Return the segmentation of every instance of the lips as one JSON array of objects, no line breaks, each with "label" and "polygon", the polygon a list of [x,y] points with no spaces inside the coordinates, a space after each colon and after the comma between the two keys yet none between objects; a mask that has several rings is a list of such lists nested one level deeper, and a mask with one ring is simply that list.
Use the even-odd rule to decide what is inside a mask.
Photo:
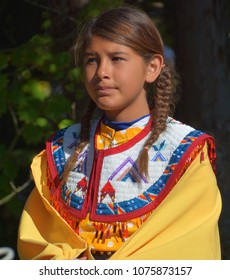
[{"label": "lips", "polygon": [[116,89],[114,87],[106,86],[97,86],[95,89],[96,92],[101,96],[106,96],[110,94],[112,94],[110,93]]}]

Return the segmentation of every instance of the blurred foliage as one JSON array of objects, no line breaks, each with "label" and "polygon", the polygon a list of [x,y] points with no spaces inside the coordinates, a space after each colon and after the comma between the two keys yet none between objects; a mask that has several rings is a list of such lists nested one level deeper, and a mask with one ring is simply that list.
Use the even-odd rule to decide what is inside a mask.
[{"label": "blurred foliage", "polygon": [[[60,10],[60,6],[50,6],[53,2],[41,1],[21,1],[14,2],[2,1],[0,5],[1,27],[1,37],[0,68],[0,125],[1,129],[0,150],[0,246],[14,246],[16,242],[16,232],[23,205],[32,187],[30,176],[30,164],[34,156],[43,148],[48,137],[56,130],[78,121],[84,107],[78,105],[80,100],[84,103],[85,93],[81,81],[81,73],[75,66],[70,52],[72,36],[78,23],[84,18],[93,16],[104,9],[121,4],[123,1],[86,1],[85,5],[74,7],[74,14],[70,7],[63,1],[52,1],[60,5],[64,5],[65,9]],[[26,20],[32,10],[34,14],[36,9],[39,16],[40,26],[36,27],[36,32],[32,31],[31,37],[28,31],[30,23]],[[25,191],[18,194],[24,184],[31,187]],[[18,18],[20,13],[24,14],[26,9],[27,13],[24,18]],[[17,27],[21,32],[21,36],[17,36]],[[17,199],[13,199],[9,194],[17,195]],[[54,32],[55,24],[60,34]],[[65,31],[66,23],[69,27],[68,32]],[[17,17],[18,25],[14,21],[15,16]],[[9,196],[10,200],[4,200]],[[7,221],[8,227],[4,226]],[[8,229],[7,235],[5,229]],[[61,33],[65,30],[64,35]]]},{"label": "blurred foliage", "polygon": [[[43,34],[36,34],[26,42],[18,47],[1,52],[0,59],[0,66],[1,70],[0,79],[0,92],[1,96],[0,111],[1,122],[6,122],[6,126],[3,125],[1,136],[1,141],[0,182],[1,196],[9,191],[7,188],[8,182],[17,179],[22,169],[26,167],[34,154],[33,148],[37,148],[37,145],[45,140],[52,131],[62,126],[65,119],[65,124],[71,124],[71,101],[68,97],[69,89],[74,90],[70,93],[76,92],[77,81],[79,80],[79,72],[72,65],[70,61],[70,57],[67,52],[60,52],[54,53],[52,49],[54,42],[52,37],[45,33]],[[4,135],[10,131],[12,137],[9,142],[4,141]]]}]

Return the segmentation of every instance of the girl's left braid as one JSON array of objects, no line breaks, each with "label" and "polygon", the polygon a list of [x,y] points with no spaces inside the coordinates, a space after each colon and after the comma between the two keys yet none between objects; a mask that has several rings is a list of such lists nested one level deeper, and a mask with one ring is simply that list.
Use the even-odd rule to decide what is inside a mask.
[{"label": "girl's left braid", "polygon": [[86,112],[81,121],[81,127],[80,136],[81,142],[76,146],[75,151],[71,157],[68,160],[65,166],[62,178],[62,182],[64,183],[67,181],[69,174],[74,167],[74,166],[79,155],[89,141],[90,128],[90,124],[91,118],[96,107],[96,104],[91,100],[90,99]]}]

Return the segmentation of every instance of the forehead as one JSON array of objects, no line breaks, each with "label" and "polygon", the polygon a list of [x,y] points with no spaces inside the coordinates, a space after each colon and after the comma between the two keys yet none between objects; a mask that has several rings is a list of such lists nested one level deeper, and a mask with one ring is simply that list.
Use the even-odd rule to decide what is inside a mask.
[{"label": "forehead", "polygon": [[105,51],[108,52],[119,52],[130,53],[134,53],[133,49],[129,47],[122,44],[117,43],[113,41],[108,40],[98,36],[92,36],[92,37],[88,42],[87,46],[85,50],[85,53],[91,52],[95,52],[97,53]]}]

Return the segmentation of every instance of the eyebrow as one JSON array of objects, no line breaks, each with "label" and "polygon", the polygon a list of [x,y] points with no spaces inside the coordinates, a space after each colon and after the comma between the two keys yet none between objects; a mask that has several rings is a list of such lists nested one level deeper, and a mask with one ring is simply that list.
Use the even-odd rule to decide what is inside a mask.
[{"label": "eyebrow", "polygon": [[84,56],[92,56],[97,54],[94,52],[86,52],[85,51]]},{"label": "eyebrow", "polygon": [[[112,53],[109,52],[110,55],[128,55],[128,53],[120,51],[116,52],[110,52]],[[85,51],[84,56],[94,56],[98,54],[95,52],[86,52]]]}]

